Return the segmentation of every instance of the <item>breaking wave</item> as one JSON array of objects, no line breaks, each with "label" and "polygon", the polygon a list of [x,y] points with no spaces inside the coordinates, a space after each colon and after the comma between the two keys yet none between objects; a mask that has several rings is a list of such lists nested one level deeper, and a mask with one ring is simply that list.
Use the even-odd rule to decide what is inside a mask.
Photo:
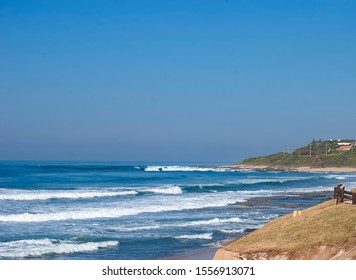
[{"label": "breaking wave", "polygon": [[183,191],[182,190],[179,186],[175,185],[171,185],[173,186],[169,186],[154,188],[152,188],[148,189],[142,191],[144,192],[148,192],[158,194],[182,194]]},{"label": "breaking wave", "polygon": [[34,257],[38,257],[43,255],[54,254],[63,254],[83,252],[97,251],[101,248],[115,247],[119,245],[118,241],[93,242],[79,243],[69,240],[62,240],[43,238],[45,239],[33,239],[4,242],[0,243],[0,257],[5,258],[17,258]]},{"label": "breaking wave", "polygon": [[109,229],[120,231],[127,231],[129,232],[134,231],[153,230],[166,228],[189,227],[199,226],[206,225],[217,225],[227,223],[240,223],[241,219],[237,218],[233,218],[225,219],[213,218],[215,219],[205,220],[201,220],[184,223],[165,224],[163,225],[153,225],[137,227],[122,227],[124,226],[114,227],[113,227]]},{"label": "breaking wave", "polygon": [[139,231],[150,230],[158,229],[162,228],[162,227],[158,225],[156,226],[148,226],[132,227],[115,227],[109,228],[112,230],[127,232]]},{"label": "breaking wave", "polygon": [[242,233],[246,230],[244,229],[219,229],[220,232],[228,234]]},{"label": "breaking wave", "polygon": [[214,218],[214,219],[198,221],[196,221],[180,224],[180,226],[187,227],[192,226],[209,225],[219,224],[226,223],[237,223],[241,222],[241,219],[237,218],[233,218],[225,219]]},{"label": "breaking wave", "polygon": [[204,234],[185,235],[181,235],[174,238],[181,239],[213,239],[213,234],[211,233],[206,233]]},{"label": "breaking wave", "polygon": [[232,170],[227,168],[209,167],[203,167],[185,166],[148,166],[143,170],[150,172],[166,171],[175,172],[180,171],[189,172],[194,172],[198,171],[203,172],[209,171],[216,172],[225,172],[230,171]]},{"label": "breaking wave", "polygon": [[15,191],[11,190],[11,192],[7,193],[0,193],[0,200],[38,200],[61,199],[86,199],[90,198],[111,197],[118,196],[135,195],[139,193],[135,191],[106,191],[102,192],[98,191],[68,191],[64,192],[56,191],[49,192],[27,191],[21,191],[17,190]]},{"label": "breaking wave", "polygon": [[282,177],[278,178],[269,178],[271,179],[265,178],[260,178],[262,179],[256,178],[251,178],[241,179],[237,181],[228,182],[231,184],[247,185],[260,184],[272,184],[276,183],[277,184],[281,184],[291,182],[307,181],[317,179],[319,178],[311,177],[290,177],[292,178],[286,177]]},{"label": "breaking wave", "polygon": [[4,215],[0,215],[0,222],[26,222],[24,223],[33,222],[60,221],[69,220],[80,220],[104,218],[118,218],[124,216],[128,216],[137,215],[143,213],[153,213],[184,210],[197,209],[205,207],[215,207],[224,206],[236,200],[232,198],[228,201],[224,200],[218,200],[211,198],[208,200],[202,201],[201,199],[195,200],[182,201],[178,203],[172,203],[169,201],[163,201],[163,205],[150,205],[150,208],[145,205],[140,205],[135,208],[126,208],[122,207],[108,208],[88,208],[81,210],[66,211],[45,213],[27,213]]}]

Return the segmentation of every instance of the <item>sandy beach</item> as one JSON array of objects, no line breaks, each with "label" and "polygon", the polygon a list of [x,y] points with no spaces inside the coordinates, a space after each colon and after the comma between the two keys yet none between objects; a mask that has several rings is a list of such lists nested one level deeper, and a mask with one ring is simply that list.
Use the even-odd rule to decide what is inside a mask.
[{"label": "sandy beach", "polygon": [[325,167],[321,168],[305,166],[299,167],[292,167],[294,168],[279,166],[258,165],[254,165],[234,164],[236,165],[226,166],[232,169],[239,169],[244,170],[248,169],[257,170],[270,170],[287,171],[308,172],[334,172],[347,173],[351,173],[356,172],[356,167]]}]

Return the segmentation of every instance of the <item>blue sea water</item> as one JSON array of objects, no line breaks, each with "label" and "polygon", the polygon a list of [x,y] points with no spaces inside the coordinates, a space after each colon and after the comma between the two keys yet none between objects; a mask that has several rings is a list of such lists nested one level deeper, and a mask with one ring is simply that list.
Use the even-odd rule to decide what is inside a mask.
[{"label": "blue sea water", "polygon": [[356,174],[342,173],[259,172],[248,170],[235,171],[210,165],[192,164],[170,164],[119,162],[8,162],[2,161],[0,165],[0,259],[142,259],[155,259],[178,258],[204,248],[216,249],[222,246],[226,240],[243,236],[279,216],[314,205],[332,198],[333,187],[340,182],[346,183],[346,187],[356,187]]}]

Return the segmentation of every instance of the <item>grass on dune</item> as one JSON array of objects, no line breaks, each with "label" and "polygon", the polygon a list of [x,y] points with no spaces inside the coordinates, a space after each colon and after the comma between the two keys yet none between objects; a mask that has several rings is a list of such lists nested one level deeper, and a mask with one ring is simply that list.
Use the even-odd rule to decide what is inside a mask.
[{"label": "grass on dune", "polygon": [[304,210],[300,216],[294,218],[292,214],[283,216],[267,224],[263,227],[242,238],[226,247],[227,250],[243,252],[262,251],[298,251],[298,253],[306,252],[311,249],[319,247],[323,245],[328,246],[354,246],[356,243],[356,206],[346,203],[337,205],[331,200],[314,207]]}]

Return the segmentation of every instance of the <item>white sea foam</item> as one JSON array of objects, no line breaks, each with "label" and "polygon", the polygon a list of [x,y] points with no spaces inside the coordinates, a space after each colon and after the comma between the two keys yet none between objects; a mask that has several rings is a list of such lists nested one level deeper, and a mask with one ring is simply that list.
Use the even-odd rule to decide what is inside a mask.
[{"label": "white sea foam", "polygon": [[135,191],[64,191],[66,192],[60,191],[35,191],[19,190],[15,190],[7,191],[5,194],[3,189],[0,195],[0,200],[27,200],[25,201],[34,200],[38,200],[61,199],[83,199],[103,197],[110,197],[119,196],[134,195],[139,194]]},{"label": "white sea foam", "polygon": [[181,188],[179,186],[175,185],[170,185],[172,186],[169,186],[153,188],[142,190],[144,192],[149,192],[159,194],[172,194],[176,195],[177,194],[181,194],[183,192]]},{"label": "white sea foam", "polygon": [[251,178],[241,179],[237,181],[234,181],[228,183],[230,184],[250,184],[269,183],[283,183],[287,182],[300,181],[312,179],[314,177],[281,177],[277,178]]},{"label": "white sea foam", "polygon": [[[0,215],[0,222],[41,222],[52,221],[75,220],[106,218],[116,218],[124,216],[128,216],[137,215],[143,213],[153,213],[171,211],[175,211],[206,208],[211,207],[220,207],[246,199],[253,197],[268,196],[279,194],[298,193],[302,193],[326,191],[332,191],[331,187],[321,187],[316,187],[272,190],[240,191],[233,191],[214,193],[205,193],[199,196],[187,196],[181,195],[177,196],[173,196],[169,199],[163,199],[156,195],[150,199],[149,205],[147,205],[147,200],[138,200],[129,206],[120,204],[111,204],[113,205],[97,208],[86,208],[62,210],[51,210],[46,212],[26,213],[21,213],[5,215]],[[208,222],[211,223],[217,222],[217,220]]]},{"label": "white sea foam", "polygon": [[233,233],[231,234],[238,233],[243,233],[244,231],[244,229],[219,229],[219,231],[225,233],[229,234]]},{"label": "white sea foam", "polygon": [[70,240],[60,240],[44,238],[45,239],[34,239],[5,242],[0,243],[0,257],[5,258],[16,258],[33,257],[45,255],[50,254],[64,254],[71,253],[84,252],[95,251],[101,248],[105,248],[118,246],[119,242],[117,241],[94,242],[78,243],[74,241]]},{"label": "white sea foam", "polygon": [[157,198],[149,207],[145,204],[132,205],[132,208],[124,207],[87,208],[78,210],[38,213],[27,213],[4,215],[0,215],[0,222],[41,222],[52,221],[75,220],[106,218],[116,218],[126,216],[137,215],[143,213],[153,213],[169,211],[177,211],[182,210],[197,209],[205,207],[215,207],[224,206],[234,201],[232,197],[228,200],[223,199],[218,200],[213,196],[209,197],[207,194],[204,200],[198,197],[182,200],[161,200]]},{"label": "white sea foam", "polygon": [[213,218],[215,219],[206,220],[196,221],[185,223],[180,224],[180,226],[185,227],[193,226],[208,225],[220,224],[227,223],[237,223],[241,222],[241,219],[237,218],[233,218],[225,219]]},{"label": "white sea foam", "polygon": [[206,233],[204,234],[187,235],[181,235],[174,238],[181,239],[213,239],[213,234],[211,233]]},{"label": "white sea foam", "polygon": [[111,218],[120,217],[126,215],[132,215],[139,214],[141,211],[134,209],[127,210],[119,208],[118,209],[114,208],[99,208],[97,209],[91,209],[72,211],[68,211],[45,213],[34,213],[36,214],[28,213],[17,214],[5,215],[0,215],[0,221],[5,222],[41,222],[52,221],[75,220],[91,219],[100,218]]},{"label": "white sea foam", "polygon": [[220,183],[212,183],[208,184],[190,184],[182,185],[182,187],[187,188],[200,188],[200,189],[212,187],[222,187],[226,186],[226,184]]},{"label": "white sea foam", "polygon": [[215,219],[205,220],[201,220],[193,221],[185,223],[178,223],[159,225],[142,226],[138,227],[123,227],[125,226],[112,227],[109,229],[113,230],[129,232],[134,231],[152,230],[157,229],[170,228],[185,227],[189,227],[207,225],[215,225],[227,223],[240,223],[241,219],[237,218],[233,218],[225,219],[213,218]]},{"label": "white sea foam", "polygon": [[162,171],[168,171],[172,172],[181,171],[187,172],[192,171],[200,171],[204,172],[209,171],[218,172],[222,172],[231,171],[231,169],[223,168],[206,167],[186,166],[147,166],[145,169],[145,171],[153,172]]},{"label": "white sea foam", "polygon": [[264,215],[260,218],[267,220],[270,220],[278,218],[278,214],[270,214],[268,215]]},{"label": "white sea foam", "polygon": [[348,182],[347,184],[347,188],[351,188],[352,189],[356,187],[356,182]]},{"label": "white sea foam", "polygon": [[238,191],[234,193],[240,194],[242,198],[256,197],[265,196],[271,196],[281,194],[279,195],[284,195],[290,193],[304,193],[323,192],[332,191],[332,187],[322,186],[315,186],[317,187],[299,188],[291,188],[285,189],[271,190],[273,189],[267,190],[263,189],[259,190],[252,190],[250,191],[248,190]]},{"label": "white sea foam", "polygon": [[295,188],[287,189],[283,192],[294,193],[305,193],[322,192],[333,191],[333,187],[327,186],[314,186],[316,187],[300,188]]},{"label": "white sea foam", "polygon": [[203,244],[202,246],[210,247],[215,248],[220,248],[226,246],[226,242],[224,241],[215,241],[217,242],[213,242],[208,244]]},{"label": "white sea foam", "polygon": [[329,179],[333,179],[344,180],[348,177],[345,176],[333,174],[329,175],[327,175],[323,178]]},{"label": "white sea foam", "polygon": [[332,179],[345,180],[351,178],[356,178],[356,175],[348,174],[330,174],[323,177],[327,179]]},{"label": "white sea foam", "polygon": [[154,226],[149,226],[133,227],[112,227],[109,229],[113,230],[126,232],[141,231],[148,230],[159,229],[163,227],[161,226],[158,225]]}]

